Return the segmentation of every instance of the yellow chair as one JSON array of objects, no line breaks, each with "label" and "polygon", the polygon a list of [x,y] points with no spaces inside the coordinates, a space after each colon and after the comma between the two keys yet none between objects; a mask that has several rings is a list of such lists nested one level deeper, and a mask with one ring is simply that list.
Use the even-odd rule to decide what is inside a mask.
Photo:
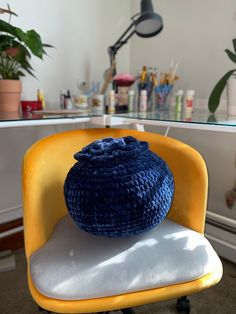
[{"label": "yellow chair", "polygon": [[[190,295],[208,288],[219,282],[222,276],[222,266],[219,258],[209,243],[203,235],[204,231],[208,186],[208,179],[205,163],[199,153],[189,146],[179,141],[156,134],[131,130],[109,129],[89,129],[63,132],[55,135],[49,136],[35,143],[26,153],[23,163],[23,192],[25,249],[27,258],[29,287],[32,297],[40,307],[49,311],[59,313],[89,313],[96,312],[109,313],[109,311],[122,309],[123,313],[134,313],[131,307],[176,298],[180,298],[176,309],[181,312],[186,304],[185,312],[189,313],[188,301],[183,296]],[[152,231],[144,233],[134,238],[122,240],[104,239],[83,232],[71,222],[67,212],[63,194],[63,184],[68,171],[75,162],[73,155],[87,145],[95,140],[107,137],[121,137],[131,135],[139,140],[148,141],[151,149],[166,161],[174,175],[175,187],[174,199],[166,220]],[[70,282],[80,290],[81,295],[66,295],[71,292]],[[81,261],[84,277],[80,277],[78,265]],[[91,247],[87,257],[84,252]],[[70,237],[78,237],[73,239],[70,247]],[[159,258],[153,261],[152,254]],[[99,262],[92,264],[96,257]],[[104,272],[101,279],[99,271]],[[75,242],[80,246],[77,251]],[[109,244],[112,243],[111,254]],[[163,230],[168,225],[168,231]],[[130,271],[125,271],[128,266]],[[56,240],[57,246],[53,246]],[[60,233],[61,228],[65,230]],[[142,286],[144,281],[146,286]]]}]

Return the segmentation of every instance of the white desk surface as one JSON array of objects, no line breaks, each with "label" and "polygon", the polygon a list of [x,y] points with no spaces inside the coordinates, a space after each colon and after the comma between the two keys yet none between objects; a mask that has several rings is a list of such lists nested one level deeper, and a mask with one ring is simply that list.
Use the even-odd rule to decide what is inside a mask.
[{"label": "white desk surface", "polygon": [[213,131],[230,132],[236,133],[236,116],[229,116],[224,112],[220,112],[212,115],[205,110],[195,110],[191,116],[187,116],[183,113],[177,113],[173,110],[165,112],[123,113],[111,115],[87,113],[81,114],[74,111],[60,114],[46,114],[38,112],[31,112],[23,114],[17,113],[4,115],[0,113],[0,128],[22,127],[31,126],[56,125],[71,124],[75,124],[89,122],[96,125],[105,126],[111,126],[129,124],[152,125],[168,127],[193,129]]}]

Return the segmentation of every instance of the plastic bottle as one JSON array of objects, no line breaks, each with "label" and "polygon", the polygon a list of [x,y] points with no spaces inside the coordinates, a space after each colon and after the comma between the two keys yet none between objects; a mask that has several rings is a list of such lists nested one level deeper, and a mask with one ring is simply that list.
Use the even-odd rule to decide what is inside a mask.
[{"label": "plastic bottle", "polygon": [[183,97],[184,93],[183,90],[178,90],[176,93],[175,102],[175,106],[176,112],[181,112],[183,108]]},{"label": "plastic bottle", "polygon": [[128,95],[128,111],[130,112],[134,112],[135,110],[135,95],[134,90],[129,90]]},{"label": "plastic bottle", "polygon": [[45,109],[45,98],[43,90],[39,89],[37,91],[37,97],[38,101],[41,101],[42,105],[42,109]]},{"label": "plastic bottle", "polygon": [[67,96],[66,94],[65,99],[66,109],[70,110],[73,109],[73,105],[70,93],[70,92],[68,89]]},{"label": "plastic bottle", "polygon": [[66,98],[66,90],[64,89],[63,88],[60,92],[60,107],[61,109],[65,109],[66,107],[66,100],[65,102]]},{"label": "plastic bottle", "polygon": [[109,94],[108,107],[108,114],[113,114],[115,111],[115,92],[114,90],[110,90]]},{"label": "plastic bottle", "polygon": [[140,96],[140,100],[139,107],[140,112],[146,112],[147,110],[147,91],[145,90],[141,90]]},{"label": "plastic bottle", "polygon": [[186,112],[192,113],[193,109],[194,101],[195,91],[193,90],[187,90],[185,100],[185,106]]}]

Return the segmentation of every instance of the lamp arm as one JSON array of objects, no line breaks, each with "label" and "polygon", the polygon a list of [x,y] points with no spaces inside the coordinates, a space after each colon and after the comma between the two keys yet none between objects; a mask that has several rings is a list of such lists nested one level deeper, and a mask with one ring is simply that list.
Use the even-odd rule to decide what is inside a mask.
[{"label": "lamp arm", "polygon": [[[115,56],[120,48],[125,44],[126,44],[130,37],[132,37],[135,32],[135,30],[133,30],[130,34],[127,35],[127,33],[128,33],[135,24],[135,21],[133,21],[125,31],[115,43],[115,44],[111,46],[108,48],[108,52],[110,57],[110,61],[111,65],[112,63],[115,58]],[[128,36],[124,39],[124,38],[126,35]]]}]

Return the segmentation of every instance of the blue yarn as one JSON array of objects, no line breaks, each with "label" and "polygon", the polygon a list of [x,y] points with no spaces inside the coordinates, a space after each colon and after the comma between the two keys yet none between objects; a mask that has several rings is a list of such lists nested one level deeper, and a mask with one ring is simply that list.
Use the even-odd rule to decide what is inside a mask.
[{"label": "blue yarn", "polygon": [[84,230],[95,235],[100,235],[110,237],[128,237],[143,232],[152,228],[163,221],[167,214],[171,206],[174,192],[174,181],[173,176],[165,161],[149,150],[148,143],[129,136],[121,138],[107,138],[96,141],[85,147],[79,152],[73,155],[77,161],[67,174],[64,186],[64,192],[66,204],[70,215],[79,227]]}]

